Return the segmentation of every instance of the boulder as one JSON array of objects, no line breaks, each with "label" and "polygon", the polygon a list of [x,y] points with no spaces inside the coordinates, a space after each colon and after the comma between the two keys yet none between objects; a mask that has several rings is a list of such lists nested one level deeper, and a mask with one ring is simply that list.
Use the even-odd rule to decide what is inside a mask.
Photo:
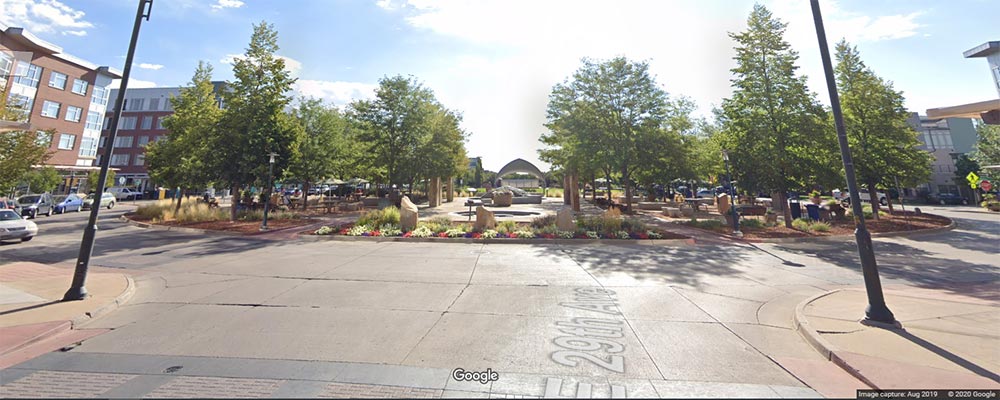
[{"label": "boulder", "polygon": [[493,195],[493,205],[499,207],[510,207],[513,203],[513,193],[509,192],[496,191]]},{"label": "boulder", "polygon": [[496,220],[493,212],[490,211],[481,205],[476,207],[476,220],[474,225],[474,229],[481,232],[487,229],[494,229],[496,226]]},{"label": "boulder", "polygon": [[400,206],[400,224],[401,228],[404,232],[412,230],[416,227],[418,219],[418,209],[416,205],[409,200],[408,196],[402,196]]},{"label": "boulder", "polygon": [[556,225],[559,231],[566,231],[573,232],[577,229],[574,219],[574,212],[572,207],[564,207],[556,214]]}]

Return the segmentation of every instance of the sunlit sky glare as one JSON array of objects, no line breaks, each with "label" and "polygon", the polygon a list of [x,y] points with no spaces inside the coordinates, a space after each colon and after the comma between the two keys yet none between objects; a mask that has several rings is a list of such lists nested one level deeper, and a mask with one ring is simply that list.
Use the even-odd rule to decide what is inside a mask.
[{"label": "sunlit sky glare", "polygon": [[[231,58],[244,52],[254,23],[266,20],[277,27],[281,50],[301,95],[319,97],[342,107],[354,99],[370,97],[379,78],[389,75],[413,75],[434,91],[444,105],[464,114],[463,128],[471,134],[466,146],[470,156],[482,156],[485,167],[495,171],[517,157],[537,162],[538,137],[544,132],[545,110],[550,89],[578,69],[582,57],[605,59],[620,55],[648,62],[660,85],[673,96],[687,96],[698,104],[696,115],[706,117],[729,93],[734,43],[726,33],[742,31],[754,0],[650,0],[646,1],[528,0],[156,0],[150,21],[144,22],[129,87],[178,86],[188,83],[199,60],[211,62],[217,80],[232,79]],[[923,114],[929,108],[975,102],[998,97],[985,59],[965,59],[961,52],[999,37],[1000,0],[846,0],[821,2],[830,46],[842,37],[857,45],[865,62],[905,94],[908,108]],[[71,54],[100,65],[122,68],[137,4],[136,0],[0,0],[0,17],[6,25],[23,27]],[[821,102],[829,104],[809,2],[804,0],[760,1],[789,26],[785,37],[800,54],[798,65]]]}]

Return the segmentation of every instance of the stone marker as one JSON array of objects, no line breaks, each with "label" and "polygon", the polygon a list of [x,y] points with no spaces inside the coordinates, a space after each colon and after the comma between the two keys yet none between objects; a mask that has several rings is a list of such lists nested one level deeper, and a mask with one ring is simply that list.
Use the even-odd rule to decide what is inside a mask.
[{"label": "stone marker", "polygon": [[559,231],[567,231],[572,232],[576,231],[576,225],[573,218],[574,215],[572,207],[563,207],[558,212],[556,216],[556,225]]},{"label": "stone marker", "polygon": [[476,220],[474,225],[474,229],[478,231],[482,231],[488,229],[494,229],[496,226],[496,220],[494,216],[494,213],[488,210],[484,207],[480,205],[476,209]]},{"label": "stone marker", "polygon": [[416,205],[409,200],[408,196],[402,196],[400,210],[400,224],[401,228],[404,232],[412,230],[416,227],[418,219],[418,209]]}]

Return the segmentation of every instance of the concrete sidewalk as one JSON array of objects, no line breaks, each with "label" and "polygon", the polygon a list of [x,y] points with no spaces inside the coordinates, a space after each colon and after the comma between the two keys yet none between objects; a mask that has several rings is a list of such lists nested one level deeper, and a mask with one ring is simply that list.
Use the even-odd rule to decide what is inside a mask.
[{"label": "concrete sidewalk", "polygon": [[903,286],[887,286],[884,291],[887,304],[901,324],[901,328],[870,326],[859,323],[868,300],[863,287],[831,291],[812,297],[799,304],[795,314],[796,327],[800,334],[824,356],[873,388],[884,389],[902,389],[918,387],[924,389],[999,389],[1000,383],[1000,308],[995,286],[986,284],[940,290],[923,289]]},{"label": "concrete sidewalk", "polygon": [[72,282],[73,270],[70,266],[52,266],[28,262],[0,265],[0,370],[37,356],[81,341],[107,331],[103,329],[74,330],[79,324],[108,313],[129,299],[135,291],[131,277],[115,272],[98,272],[105,269],[92,270],[85,285],[91,297],[82,301],[62,302],[61,298]]}]

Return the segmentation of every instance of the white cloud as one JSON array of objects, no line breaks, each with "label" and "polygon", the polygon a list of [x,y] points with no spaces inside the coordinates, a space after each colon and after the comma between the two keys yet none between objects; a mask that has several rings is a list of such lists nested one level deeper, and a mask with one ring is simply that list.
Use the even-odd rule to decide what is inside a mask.
[{"label": "white cloud", "polygon": [[85,20],[85,13],[68,6],[57,0],[0,0],[0,13],[8,25],[21,26],[34,33],[59,33],[64,35],[85,36],[87,33],[86,29],[95,27],[92,23]]},{"label": "white cloud", "polygon": [[228,8],[239,8],[243,6],[245,2],[238,0],[217,0],[217,2],[210,7],[215,10],[220,10]]},{"label": "white cloud", "polygon": [[391,11],[401,8],[403,4],[400,4],[391,0],[376,0],[376,5],[380,8]]},{"label": "white cloud", "polygon": [[[292,77],[298,77],[302,67],[302,63],[299,61],[286,56],[279,55],[276,57],[283,59],[285,63],[285,67],[289,72]],[[234,64],[236,60],[244,57],[244,54],[228,54],[218,61],[221,63],[230,65]]]},{"label": "white cloud", "polygon": [[300,96],[318,98],[341,107],[356,99],[368,99],[374,97],[374,91],[378,85],[366,83],[335,81],[309,80],[300,79],[296,83],[294,89]]},{"label": "white cloud", "polygon": [[140,63],[139,62],[138,67],[142,69],[155,70],[159,70],[163,68],[165,66],[158,64],[144,63]]},{"label": "white cloud", "polygon": [[[129,79],[128,89],[149,88],[153,88],[159,86],[154,82],[150,81],[146,81],[133,78]],[[113,79],[107,88],[113,89],[120,88],[121,83],[122,79]]]}]

